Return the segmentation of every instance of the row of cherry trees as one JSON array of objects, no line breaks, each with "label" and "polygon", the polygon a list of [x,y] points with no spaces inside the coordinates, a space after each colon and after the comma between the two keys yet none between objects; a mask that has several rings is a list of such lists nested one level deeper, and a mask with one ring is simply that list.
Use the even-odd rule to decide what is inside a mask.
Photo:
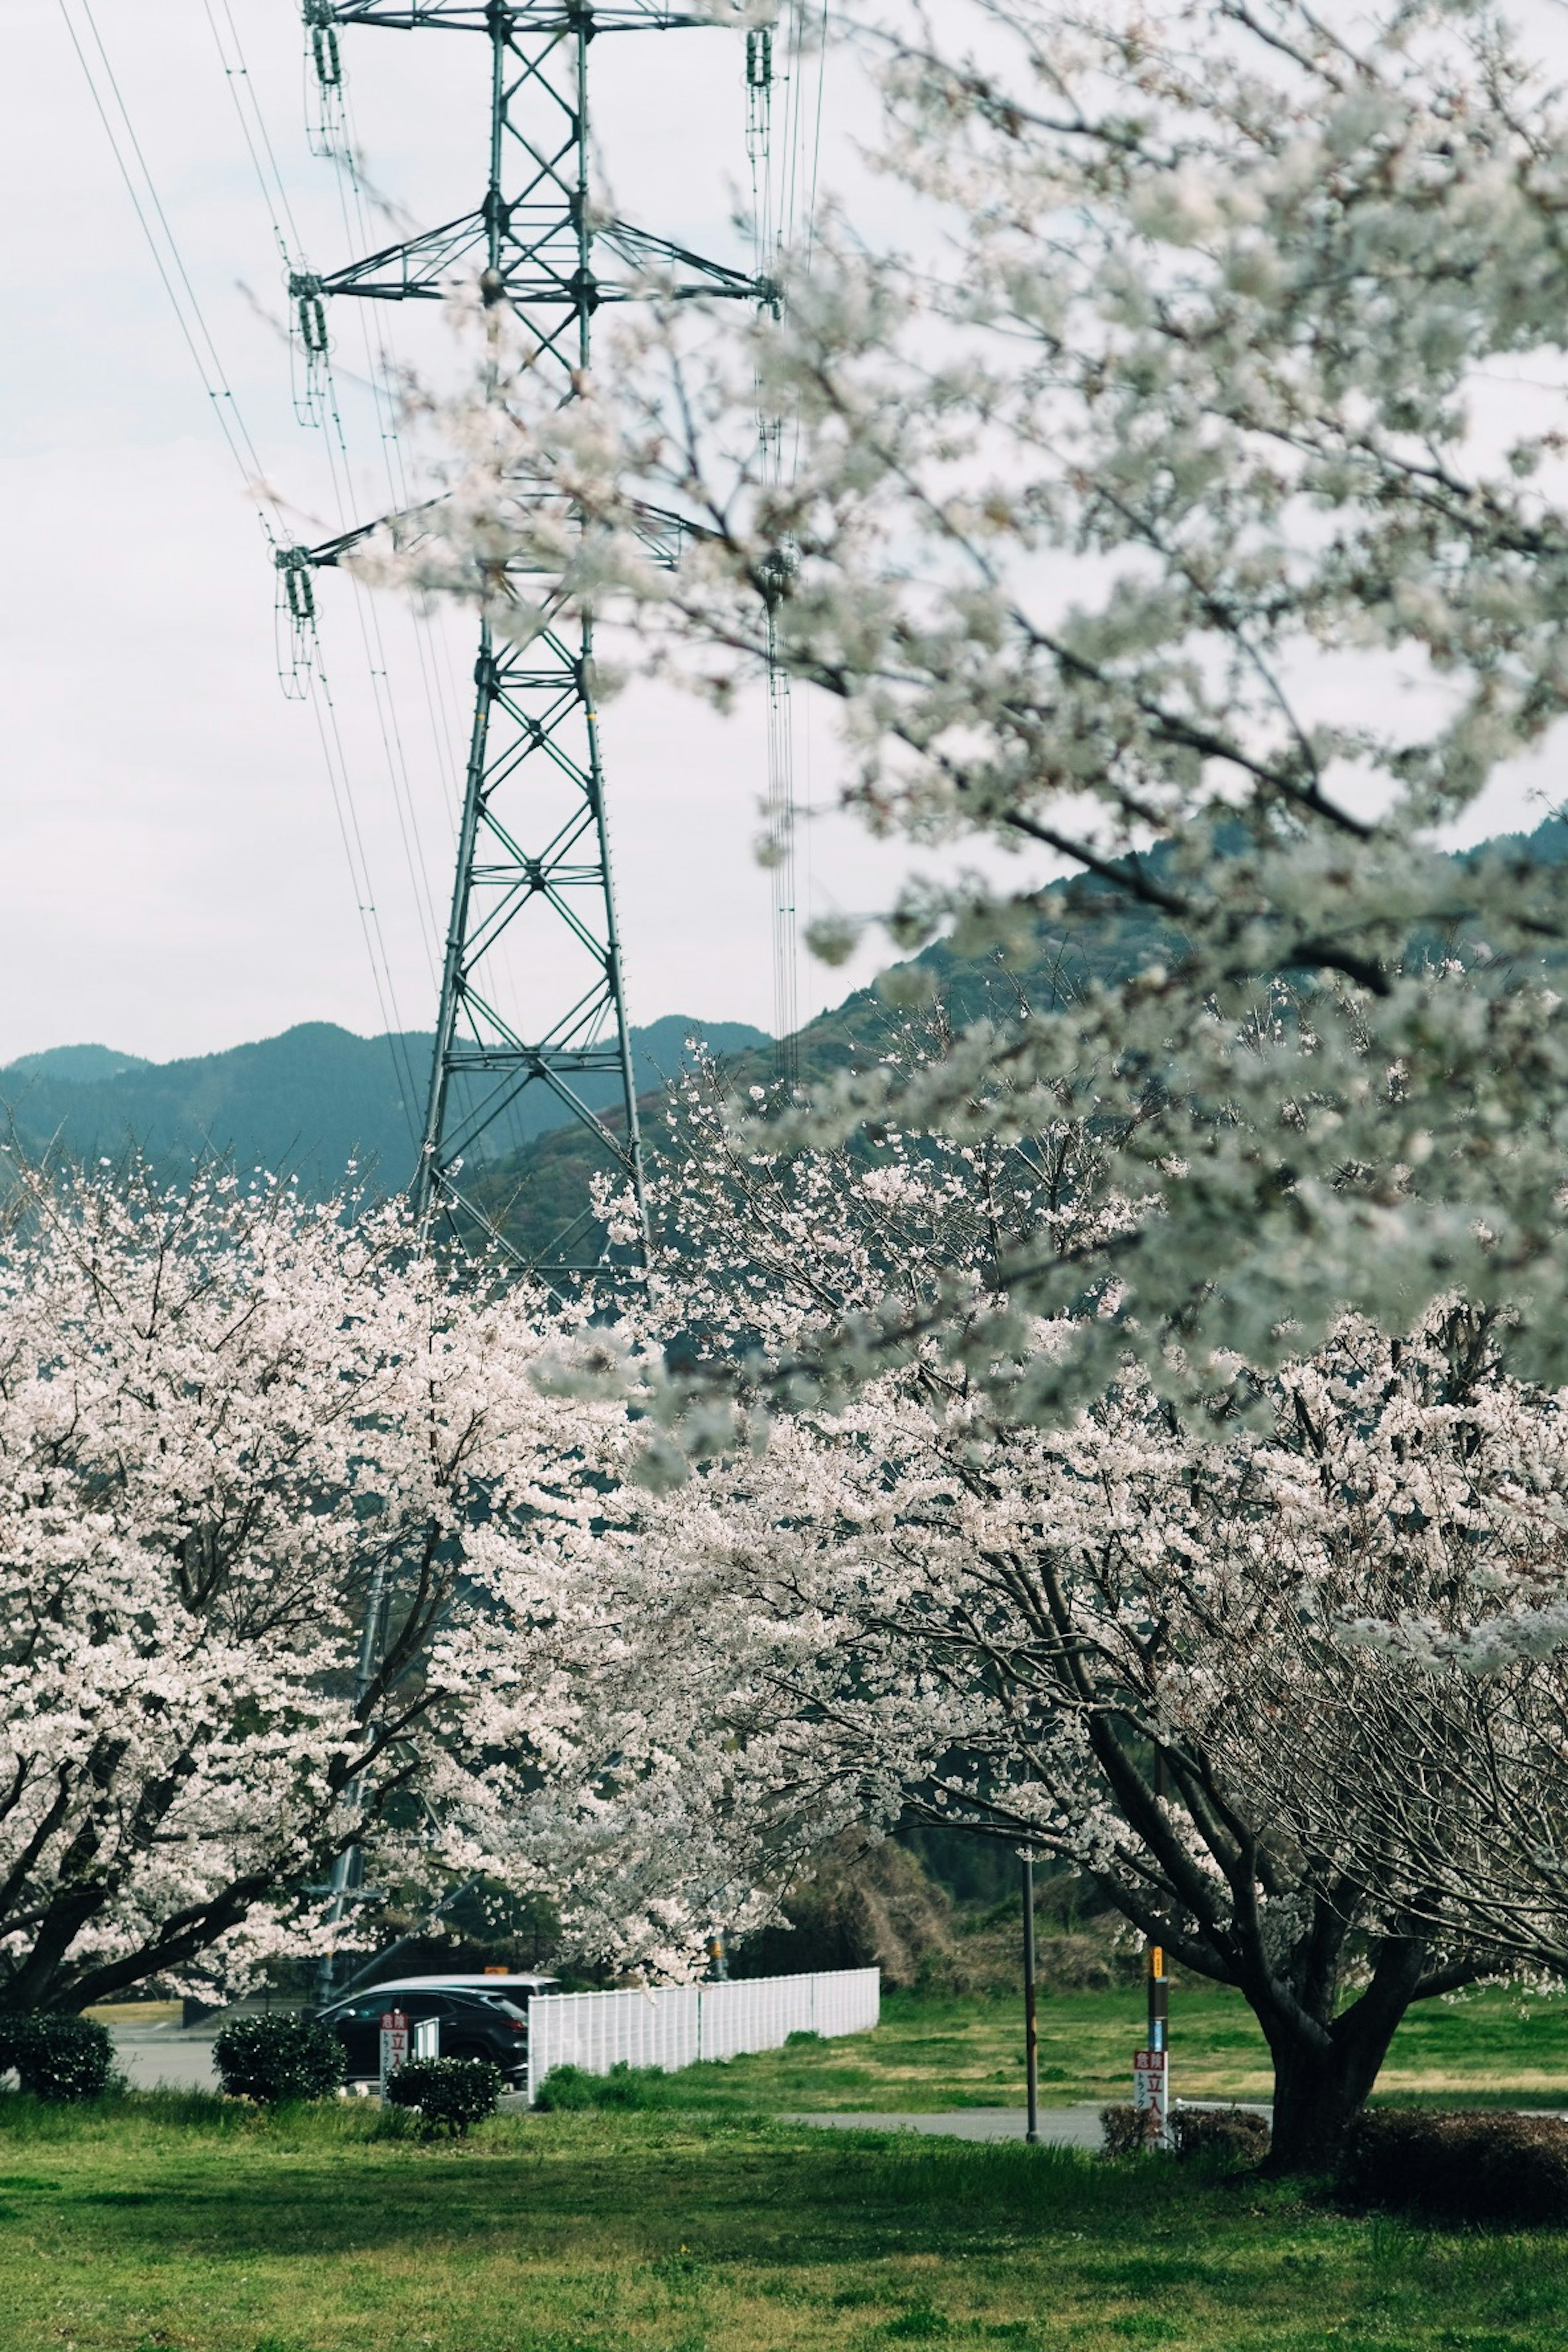
[{"label": "row of cherry trees", "polygon": [[[887,1828],[910,1811],[1061,1857],[1193,1970],[1241,1990],[1274,2052],[1281,2160],[1321,2160],[1365,2095],[1407,2005],[1509,1969],[1558,1967],[1567,1939],[1568,1410],[1509,1371],[1488,1313],[1450,1297],[1397,1339],[1350,1314],[1315,1350],[1265,1371],[1213,1358],[1201,1406],[1179,1361],[1167,1394],[1134,1356],[1092,1403],[1042,1419],[1027,1375],[1074,1335],[1036,1323],[1026,1358],[997,1353],[1017,1328],[998,1271],[1018,1251],[1068,1253],[1126,1214],[1093,1128],[1072,1112],[1004,1146],[885,1132],[853,1151],[760,1147],[711,1086],[689,1089],[647,1291],[618,1321],[551,1313],[525,1290],[441,1269],[397,1209],[349,1213],[214,1175],[174,1195],[142,1177],[29,1183],[0,1252],[0,1955],[8,2005],[76,2005],[156,1977],[237,1983],[267,1958],[321,1947],[332,1859],[355,1844],[380,1887],[432,1894],[472,1876],[552,1895],[581,1948],[660,1973],[689,1969],[713,1926],[745,1928],[800,1860],[849,1822]],[[822,1332],[876,1329],[871,1363],[825,1379]],[[913,1338],[888,1361],[886,1308],[894,1297]],[[354,1671],[368,1611],[378,1629],[368,1675]]]}]

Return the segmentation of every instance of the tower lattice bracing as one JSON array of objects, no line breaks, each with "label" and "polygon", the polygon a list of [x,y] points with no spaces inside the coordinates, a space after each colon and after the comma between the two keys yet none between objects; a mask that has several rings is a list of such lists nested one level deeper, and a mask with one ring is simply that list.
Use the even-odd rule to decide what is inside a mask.
[{"label": "tower lattice bracing", "polygon": [[[543,1087],[593,1133],[604,1159],[642,1202],[643,1173],[594,688],[592,620],[534,575],[527,593],[546,622],[523,644],[480,625],[472,718],[417,1192],[420,1208],[461,1230],[490,1226],[474,1183],[524,1095]],[[589,361],[592,321],[601,304],[676,294],[767,299],[769,287],[624,222],[595,221],[589,191],[589,58],[594,39],[608,34],[713,26],[714,19],[628,1],[593,8],[553,0],[305,0],[319,74],[327,84],[340,72],[339,33],[361,26],[466,34],[487,44],[489,67],[489,167],[481,203],[465,215],[322,275],[297,278],[293,289],[307,344],[331,299],[404,301],[441,298],[463,277],[479,278],[488,303],[507,302],[537,352],[534,366],[569,400]],[[598,1255],[586,1201],[531,1260],[548,1279],[568,1281],[589,1269]],[[679,534],[673,519],[648,516],[649,541],[672,555]],[[361,533],[309,551],[312,565],[332,565]],[[525,1023],[514,1009],[519,980],[532,1013]]]}]

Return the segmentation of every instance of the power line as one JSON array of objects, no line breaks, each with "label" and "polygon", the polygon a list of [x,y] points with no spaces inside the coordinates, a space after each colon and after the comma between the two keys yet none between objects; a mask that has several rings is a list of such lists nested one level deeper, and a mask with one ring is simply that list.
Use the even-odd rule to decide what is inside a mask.
[{"label": "power line", "polygon": [[[76,0],[97,65],[72,18],[70,0],[58,0],[60,15],[152,259],[226,445],[252,499],[266,540],[275,557],[293,543],[275,497],[266,488],[262,464],[224,367],[93,13],[91,0]],[[416,1134],[416,1094],[383,938],[334,704],[318,662],[319,691],[311,695],[333,800],[371,965],[374,983],[412,1131]],[[289,217],[287,195],[243,60],[231,67],[209,1],[206,10],[268,206],[275,238],[287,267],[289,253],[271,202],[261,154],[269,159],[285,217]],[[297,635],[313,636],[313,597],[295,603],[286,573],[279,572],[280,593]],[[249,93],[262,149],[252,139],[236,80]]]},{"label": "power line", "polygon": [[[429,869],[424,848],[378,606],[357,578],[353,583],[356,616],[402,845],[432,983],[436,982],[438,929]],[[302,311],[311,297],[296,289],[313,283],[306,270],[304,247],[256,84],[249,71],[229,0],[204,0],[204,7],[291,295]],[[330,354],[323,341],[319,348],[307,345],[308,386],[313,376],[316,389],[306,397],[325,432],[329,470],[341,526],[350,520],[352,463],[341,405],[332,383]],[[395,505],[409,503],[400,446],[385,398],[386,349],[378,326],[374,351],[366,321],[366,373],[375,408],[389,494]],[[350,144],[344,161],[359,212],[363,213]],[[421,670],[427,703],[431,700],[427,664],[421,646]],[[348,223],[340,176],[340,201]]]},{"label": "power line", "polygon": [[[204,0],[205,11],[290,294],[305,278],[303,245],[284,177],[228,0]],[[401,839],[432,975],[435,971],[435,925],[428,873],[417,838],[412,792],[379,619],[362,583],[355,581],[353,603]],[[318,725],[387,1035],[402,1041],[405,1031],[374,890],[350,767],[329,685],[322,675],[320,688],[331,719],[330,736],[318,701]],[[317,355],[321,383],[317,413],[325,428],[329,473],[340,521],[347,524],[350,504],[343,477],[351,468],[347,440],[325,351]],[[412,1142],[418,1139],[416,1097],[405,1045],[400,1042],[390,1047]],[[316,647],[314,667],[319,673],[320,646]]]},{"label": "power line", "polygon": [[[155,268],[214,414],[247,490],[257,499],[258,519],[271,548],[289,540],[275,499],[266,488],[262,466],[226,374],[127,110],[89,1],[76,0],[89,33],[131,151],[140,169],[146,202],[139,189],[92,66],[73,22],[68,0],[58,0],[60,14]],[[162,234],[162,247],[153,226],[154,218]]]},{"label": "power line", "polygon": [[[286,272],[293,271],[304,247],[292,215],[286,186],[245,58],[228,0],[217,0],[227,26],[232,61],[212,0],[204,0],[204,8],[271,224],[274,237]],[[278,215],[288,222],[287,238]]]}]

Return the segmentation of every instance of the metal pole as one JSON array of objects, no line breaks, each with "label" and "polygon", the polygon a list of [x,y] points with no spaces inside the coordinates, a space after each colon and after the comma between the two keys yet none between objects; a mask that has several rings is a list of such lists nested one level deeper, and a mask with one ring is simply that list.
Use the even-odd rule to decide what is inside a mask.
[{"label": "metal pole", "polygon": [[479,648],[474,673],[476,698],[460,828],[426,1116],[414,1195],[416,1217],[422,1228],[428,1224],[436,1201],[440,1151],[445,1129],[451,1056],[463,984],[463,963],[476,847],[486,788],[489,715],[495,692],[496,668],[489,620],[481,620]]},{"label": "metal pole", "polygon": [[1039,2145],[1038,2115],[1038,2067],[1036,1956],[1032,1853],[1026,1852],[1022,1858],[1026,2087],[1027,2111],[1026,2139],[1028,2145]]},{"label": "metal pole", "polygon": [[1168,2021],[1168,1988],[1163,1947],[1151,1943],[1147,1952],[1147,2049],[1157,2061],[1155,2074],[1155,2105],[1159,2121],[1158,2141],[1163,2144],[1168,2129],[1169,2095]]}]

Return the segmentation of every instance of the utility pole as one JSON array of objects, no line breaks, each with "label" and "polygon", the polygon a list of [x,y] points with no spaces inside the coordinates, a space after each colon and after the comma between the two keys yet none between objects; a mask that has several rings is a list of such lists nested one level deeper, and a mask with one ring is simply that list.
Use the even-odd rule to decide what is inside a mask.
[{"label": "utility pole", "polygon": [[[563,587],[531,574],[526,585],[544,624],[521,646],[480,625],[458,841],[415,1203],[421,1216],[467,1234],[495,1230],[475,1196],[474,1176],[506,1146],[506,1120],[542,1087],[593,1135],[601,1165],[624,1181],[644,1216],[644,1177],[595,691],[592,615],[574,608]],[[466,274],[477,275],[486,303],[509,308],[534,352],[535,379],[554,383],[564,404],[586,379],[593,318],[602,304],[647,299],[652,279],[664,296],[769,299],[773,288],[621,221],[595,222],[589,188],[589,53],[595,37],[637,31],[713,28],[713,17],[636,0],[304,0],[318,77],[328,94],[342,73],[339,32],[356,26],[467,33],[489,47],[488,159],[482,201],[461,217],[291,288],[308,346],[330,301],[351,298],[395,302],[442,298]],[[552,1285],[571,1286],[600,1263],[586,1201],[528,1262]],[[510,1008],[502,955],[525,971],[541,1011],[526,1019]],[[675,517],[648,515],[650,551],[673,562],[682,532]],[[312,566],[331,567],[374,524],[308,551]],[[558,499],[547,485],[521,482],[518,498]]]}]

